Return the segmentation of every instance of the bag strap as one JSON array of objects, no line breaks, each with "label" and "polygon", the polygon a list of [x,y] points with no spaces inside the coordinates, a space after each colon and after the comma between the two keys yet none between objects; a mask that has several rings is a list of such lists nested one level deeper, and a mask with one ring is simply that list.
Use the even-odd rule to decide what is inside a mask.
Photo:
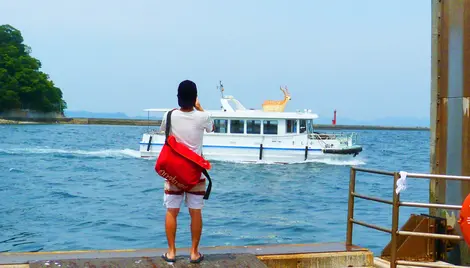
[{"label": "bag strap", "polygon": [[204,196],[203,199],[206,200],[209,198],[212,186],[212,182],[210,177],[206,169],[202,169],[202,172],[204,175],[208,180],[208,185]]},{"label": "bag strap", "polygon": [[175,110],[177,109],[174,109],[170,110],[167,114],[166,122],[165,135],[166,136],[165,143],[166,143],[169,136],[169,135],[171,128],[171,115],[174,110]]}]

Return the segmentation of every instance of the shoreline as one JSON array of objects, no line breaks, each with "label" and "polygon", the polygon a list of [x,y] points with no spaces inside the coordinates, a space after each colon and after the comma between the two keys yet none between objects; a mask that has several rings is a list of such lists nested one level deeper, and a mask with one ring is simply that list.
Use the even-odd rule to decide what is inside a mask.
[{"label": "shoreline", "polygon": [[19,120],[21,121],[16,120],[12,120],[2,119],[0,117],[0,125],[10,125],[27,124],[38,124],[37,122],[27,121]]},{"label": "shoreline", "polygon": [[[90,125],[117,125],[140,126],[160,126],[161,120],[134,119],[125,119],[103,118],[52,118],[48,119],[38,118],[0,118],[0,125],[25,124],[67,124]],[[414,127],[392,126],[366,125],[340,125],[318,124],[313,124],[314,129],[335,130],[392,130],[415,131],[430,131],[430,127]]]}]

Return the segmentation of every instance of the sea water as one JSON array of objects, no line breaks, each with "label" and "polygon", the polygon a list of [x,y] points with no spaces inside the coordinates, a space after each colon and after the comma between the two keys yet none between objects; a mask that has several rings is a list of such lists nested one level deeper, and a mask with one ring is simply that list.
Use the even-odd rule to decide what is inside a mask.
[{"label": "sea water", "polygon": [[[145,127],[123,126],[69,125],[11,125],[0,127],[0,252],[141,248],[162,248],[167,246],[164,226],[163,181],[154,171],[155,159],[141,159],[137,148]],[[331,157],[312,162],[282,165],[270,164],[246,164],[214,161],[211,173],[213,180],[212,193],[203,210],[204,224],[201,246],[336,242],[345,241],[350,166],[355,166],[392,171],[429,172],[429,131],[390,131],[368,130],[358,132],[364,150],[358,157],[340,160]],[[393,177],[358,173],[356,192],[392,200]],[[391,206],[357,199],[354,218],[389,228],[391,224]],[[378,255],[391,238],[388,234],[355,225],[353,243],[370,249]],[[409,201],[428,202],[429,181],[408,179],[407,189],[402,193],[402,199]],[[190,233],[188,211],[184,206],[178,218],[177,247],[190,247]],[[404,223],[411,213],[428,213],[426,209],[400,208],[400,224]]]}]

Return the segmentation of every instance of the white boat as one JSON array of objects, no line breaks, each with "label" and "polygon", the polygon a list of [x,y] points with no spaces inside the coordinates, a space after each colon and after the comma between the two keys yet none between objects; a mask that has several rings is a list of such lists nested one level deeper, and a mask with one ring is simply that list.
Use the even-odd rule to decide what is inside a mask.
[{"label": "white boat", "polygon": [[[284,101],[266,101],[261,110],[246,109],[238,100],[231,96],[222,96],[220,100],[222,106],[220,110],[209,110],[215,126],[214,132],[204,134],[203,147],[203,154],[206,159],[211,160],[246,162],[292,163],[331,157],[333,155],[340,155],[344,157],[354,157],[362,151],[362,147],[356,144],[357,137],[356,133],[319,133],[315,131],[313,121],[319,117],[309,110],[290,112],[284,112],[284,106],[290,98],[288,91],[281,88],[285,95]],[[140,144],[140,151],[141,157],[157,157],[165,141],[164,130],[149,130],[142,137]],[[146,109],[147,113],[156,112],[165,112],[171,109]]]}]

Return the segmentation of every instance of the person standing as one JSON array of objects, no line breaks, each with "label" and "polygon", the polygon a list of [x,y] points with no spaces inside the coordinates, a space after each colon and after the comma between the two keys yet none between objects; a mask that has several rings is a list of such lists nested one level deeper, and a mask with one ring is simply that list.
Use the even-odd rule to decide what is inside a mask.
[{"label": "person standing", "polygon": [[[206,187],[206,180],[203,174],[201,180],[197,185],[188,192],[183,191],[165,179],[164,186],[164,204],[166,208],[165,227],[168,244],[168,251],[161,257],[168,262],[176,262],[176,249],[175,242],[177,226],[177,219],[183,199],[188,208],[191,219],[191,232],[192,244],[190,252],[190,263],[199,263],[204,259],[204,255],[200,253],[198,248],[202,232],[202,210],[204,203],[203,199]],[[185,80],[180,83],[178,87],[177,97],[180,108],[172,112],[171,117],[170,131],[175,137],[178,142],[183,144],[196,153],[202,155],[203,136],[205,132],[213,132],[213,122],[209,113],[205,112],[198,100],[197,87],[195,83],[189,80]],[[163,117],[160,130],[165,132],[167,112]]]}]

